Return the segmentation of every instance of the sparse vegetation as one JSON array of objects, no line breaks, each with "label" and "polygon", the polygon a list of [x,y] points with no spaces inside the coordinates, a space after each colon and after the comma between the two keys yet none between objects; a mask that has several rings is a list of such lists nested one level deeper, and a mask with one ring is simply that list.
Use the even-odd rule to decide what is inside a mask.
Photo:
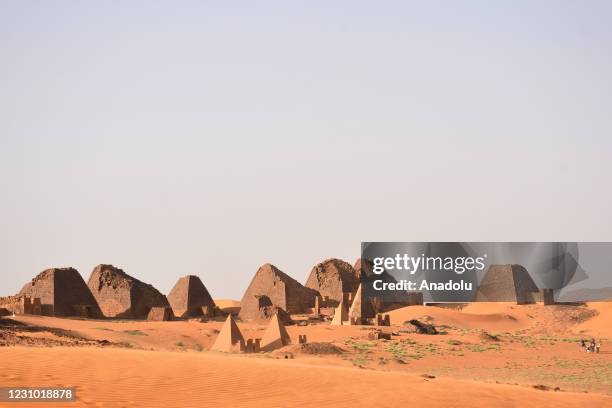
[{"label": "sparse vegetation", "polygon": [[147,334],[139,330],[126,330],[123,332],[130,335],[139,336],[148,336]]}]

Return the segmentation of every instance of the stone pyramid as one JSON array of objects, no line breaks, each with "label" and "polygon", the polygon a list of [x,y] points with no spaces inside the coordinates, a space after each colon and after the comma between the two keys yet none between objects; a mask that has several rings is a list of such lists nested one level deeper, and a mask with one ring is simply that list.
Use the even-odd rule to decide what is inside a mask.
[{"label": "stone pyramid", "polygon": [[367,323],[367,319],[375,317],[372,305],[365,295],[363,291],[363,286],[364,285],[360,284],[355,295],[351,306],[349,310],[348,315],[349,324],[355,324],[359,325]]},{"label": "stone pyramid", "polygon": [[331,325],[340,325],[344,324],[344,322],[348,321],[348,314],[344,302],[342,301],[335,310],[335,313],[333,318],[331,322]]},{"label": "stone pyramid", "polygon": [[211,310],[214,310],[215,304],[211,296],[199,277],[193,275],[189,275],[180,278],[174,286],[167,297],[175,316],[180,317],[194,317],[203,315],[202,307],[207,307]]},{"label": "stone pyramid", "polygon": [[509,302],[515,302],[518,304],[524,304],[535,303],[539,289],[525,268],[520,265],[491,265],[479,285],[476,295],[475,301],[492,302],[496,301]]},{"label": "stone pyramid", "polygon": [[324,261],[316,265],[312,270],[306,282],[305,286],[317,291],[323,299],[327,299],[331,302],[324,307],[334,307],[344,300],[344,293],[353,293],[357,289],[358,281],[353,267],[348,263],[339,259],[333,258]]},{"label": "stone pyramid", "polygon": [[17,296],[24,297],[28,297],[33,301],[38,297],[41,305],[40,313],[44,315],[59,316],[101,317],[102,313],[96,300],[87,286],[79,272],[73,268],[51,268],[40,273],[24,286]]},{"label": "stone pyramid", "polygon": [[284,346],[291,344],[291,340],[289,335],[284,326],[280,320],[277,313],[271,319],[269,323],[262,339],[261,348],[262,351],[271,351]]},{"label": "stone pyramid", "polygon": [[309,308],[314,307],[314,301],[317,291],[305,287],[295,280],[271,264],[268,263],[261,266],[256,273],[244,294],[241,301],[241,309],[238,317],[244,320],[252,320],[261,319],[262,315],[272,316],[271,312],[266,314],[264,309],[274,306],[282,309],[289,314],[303,313]]},{"label": "stone pyramid", "polygon": [[231,314],[227,318],[211,349],[215,351],[231,352],[238,351],[243,351],[245,347],[245,341],[238,327]]},{"label": "stone pyramid", "polygon": [[143,282],[129,275],[119,268],[112,265],[101,264],[95,267],[90,276],[88,282],[89,289],[97,301],[104,316],[109,317],[127,318],[146,319],[151,308],[154,307],[170,307],[167,298],[151,285]]}]

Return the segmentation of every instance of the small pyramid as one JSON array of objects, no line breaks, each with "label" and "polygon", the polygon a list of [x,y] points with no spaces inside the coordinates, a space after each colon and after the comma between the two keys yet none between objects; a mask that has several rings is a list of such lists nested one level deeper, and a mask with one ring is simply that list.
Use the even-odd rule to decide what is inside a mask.
[{"label": "small pyramid", "polygon": [[244,346],[245,344],[244,339],[238,327],[231,314],[229,314],[224,324],[211,349],[215,351],[221,351],[225,352],[240,351],[244,350]]},{"label": "small pyramid", "polygon": [[348,314],[345,305],[343,301],[340,301],[338,306],[335,310],[335,313],[333,318],[331,322],[331,325],[340,325],[344,324],[344,322],[348,321]]},{"label": "small pyramid", "polygon": [[271,351],[278,348],[291,344],[291,340],[289,335],[284,326],[280,320],[277,313],[272,318],[264,334],[261,345],[261,351]]},{"label": "small pyramid", "polygon": [[361,284],[360,284],[354,297],[353,302],[349,311],[348,316],[349,324],[363,324],[364,315],[363,310],[363,296],[361,292]]}]

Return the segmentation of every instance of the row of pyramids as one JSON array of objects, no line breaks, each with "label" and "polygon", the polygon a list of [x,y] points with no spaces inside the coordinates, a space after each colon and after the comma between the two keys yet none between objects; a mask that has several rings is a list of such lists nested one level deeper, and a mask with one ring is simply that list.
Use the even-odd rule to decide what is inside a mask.
[{"label": "row of pyramids", "polygon": [[184,276],[177,281],[167,297],[151,285],[145,283],[129,275],[122,270],[111,265],[102,264],[95,267],[86,283],[75,268],[53,268],[43,271],[23,286],[17,295],[0,298],[0,306],[17,313],[32,313],[32,310],[23,310],[25,306],[35,302],[39,307],[35,314],[58,316],[107,317],[145,319],[153,309],[162,309],[178,317],[188,317],[202,315],[203,310],[215,311],[216,306],[214,301],[199,277],[192,275]]}]

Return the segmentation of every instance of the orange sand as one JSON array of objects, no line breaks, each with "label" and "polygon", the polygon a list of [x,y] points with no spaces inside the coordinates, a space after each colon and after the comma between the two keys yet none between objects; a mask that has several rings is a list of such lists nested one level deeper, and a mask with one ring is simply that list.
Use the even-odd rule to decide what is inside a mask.
[{"label": "orange sand", "polygon": [[428,380],[416,375],[339,367],[306,365],[293,360],[274,360],[262,358],[248,358],[208,353],[194,354],[113,349],[77,348],[57,348],[49,349],[16,347],[0,349],[0,380],[4,385],[77,386],[78,403],[69,406],[124,407],[138,406],[191,407],[246,407],[255,406],[278,407],[392,407],[416,405],[423,407],[499,407],[536,406],[541,407],[612,406],[612,398],[600,395],[559,392],[546,392],[521,387],[439,378]]},{"label": "orange sand", "polygon": [[[223,323],[222,319],[203,323],[198,320],[165,322],[72,319],[37,316],[18,316],[14,319],[30,325],[64,329],[93,340],[105,340],[126,345],[130,348],[100,347],[0,347],[0,385],[21,386],[79,386],[79,403],[70,406],[158,406],[173,407],[202,406],[265,406],[269,407],[314,406],[427,406],[511,407],[516,406],[562,407],[571,406],[612,406],[612,303],[600,302],[583,307],[552,307],[498,303],[469,305],[460,311],[428,306],[413,306],[390,312],[392,327],[380,329],[396,332],[391,341],[370,341],[367,336],[373,326],[331,326],[326,322],[288,326],[287,330],[295,343],[299,334],[306,334],[309,342],[328,342],[343,350],[341,354],[308,354],[295,344],[272,353],[251,355],[227,355],[208,351]],[[445,331],[445,335],[429,336],[409,332],[402,322],[413,318],[429,321]],[[592,337],[602,340],[602,353],[586,353],[578,348],[576,339]],[[245,338],[262,337],[266,325],[237,321]],[[54,334],[45,331],[20,334],[32,338],[56,338]],[[536,384],[562,388],[560,392],[534,390]],[[575,315],[593,310],[599,314],[576,320]],[[499,340],[483,338],[482,329],[497,336]],[[424,379],[421,374],[435,375],[435,379]],[[294,359],[284,359],[288,352]]]}]

